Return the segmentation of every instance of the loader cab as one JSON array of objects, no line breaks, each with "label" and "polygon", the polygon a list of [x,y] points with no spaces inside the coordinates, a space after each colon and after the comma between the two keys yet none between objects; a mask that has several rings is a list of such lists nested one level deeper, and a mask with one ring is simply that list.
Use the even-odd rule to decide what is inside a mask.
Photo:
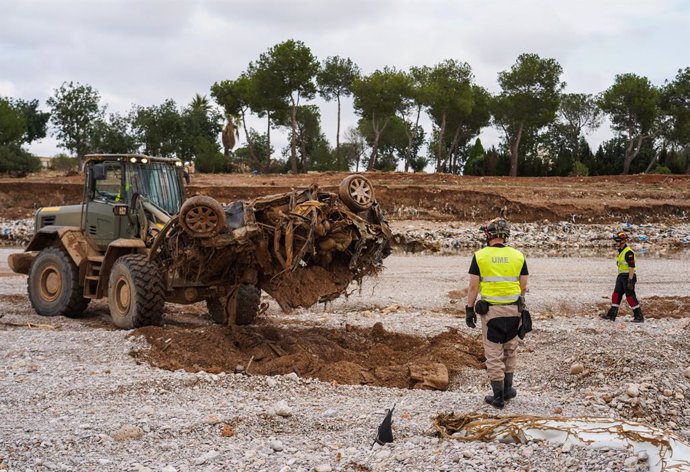
[{"label": "loader cab", "polygon": [[[82,219],[82,228],[87,236],[99,249],[104,250],[114,239],[143,237],[142,228],[146,231],[150,225],[159,225],[168,217],[178,213],[183,199],[182,162],[177,159],[161,158],[139,155],[88,155],[85,164],[86,183]],[[142,210],[143,201],[148,211]]]}]

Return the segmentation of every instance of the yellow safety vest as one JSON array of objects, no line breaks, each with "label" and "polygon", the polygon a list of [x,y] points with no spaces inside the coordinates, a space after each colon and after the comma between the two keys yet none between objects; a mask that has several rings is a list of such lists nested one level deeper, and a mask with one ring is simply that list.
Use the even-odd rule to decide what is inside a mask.
[{"label": "yellow safety vest", "polygon": [[493,304],[509,304],[517,302],[521,293],[519,279],[525,258],[521,252],[511,247],[504,247],[488,246],[476,252],[475,256],[480,272],[480,283],[479,288],[481,299]]},{"label": "yellow safety vest", "polygon": [[[626,246],[616,257],[616,261],[618,268],[618,273],[628,273],[630,268],[625,258],[625,257],[628,252],[632,252],[634,256],[634,251],[630,247]],[[636,269],[633,267],[633,272]]]}]

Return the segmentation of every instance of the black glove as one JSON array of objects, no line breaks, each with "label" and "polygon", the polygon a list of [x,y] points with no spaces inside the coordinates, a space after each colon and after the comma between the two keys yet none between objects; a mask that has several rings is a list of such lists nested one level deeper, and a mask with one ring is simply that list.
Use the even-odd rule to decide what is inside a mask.
[{"label": "black glove", "polygon": [[465,307],[466,317],[466,325],[471,328],[475,328],[476,326],[476,319],[477,321],[476,315],[474,309],[475,308],[471,306],[467,306]]},{"label": "black glove", "polygon": [[630,291],[634,290],[635,282],[635,280],[631,278],[630,277],[627,281],[627,290]]}]

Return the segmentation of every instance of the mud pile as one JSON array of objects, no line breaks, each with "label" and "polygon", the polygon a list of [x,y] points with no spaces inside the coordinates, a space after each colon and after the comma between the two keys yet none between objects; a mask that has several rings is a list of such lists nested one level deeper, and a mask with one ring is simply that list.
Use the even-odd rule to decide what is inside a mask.
[{"label": "mud pile", "polygon": [[444,366],[450,376],[466,368],[481,369],[483,357],[480,341],[451,330],[429,339],[385,331],[381,323],[376,323],[372,328],[366,329],[347,325],[344,329],[334,330],[321,328],[293,329],[271,326],[235,327],[231,329],[220,326],[186,326],[145,327],[134,331],[131,336],[144,336],[150,347],[130,353],[133,357],[157,367],[169,370],[204,371],[212,373],[229,372],[244,372],[250,375],[277,375],[294,373],[301,377],[313,378],[326,382],[405,388],[426,388],[417,373]]},{"label": "mud pile", "polygon": [[[658,319],[671,318],[675,319],[690,318],[690,296],[672,297],[650,296],[652,297],[641,297],[640,301],[643,313],[646,318]],[[619,312],[619,317],[623,316],[632,318],[632,312],[626,302],[622,303]],[[604,314],[610,306],[609,302],[596,303],[596,309],[597,313]]]}]

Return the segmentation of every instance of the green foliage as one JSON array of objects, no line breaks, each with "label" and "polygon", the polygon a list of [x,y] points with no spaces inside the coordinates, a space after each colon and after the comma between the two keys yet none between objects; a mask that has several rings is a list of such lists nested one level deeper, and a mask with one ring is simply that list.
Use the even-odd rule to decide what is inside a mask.
[{"label": "green foliage", "polygon": [[672,174],[672,173],[671,169],[665,166],[657,166],[655,169],[650,172],[650,173],[655,174]]},{"label": "green foliage", "polygon": [[6,145],[14,143],[19,143],[26,130],[26,120],[17,111],[8,100],[0,98],[0,145]]},{"label": "green foliage", "polygon": [[346,167],[342,158],[340,151],[341,98],[352,94],[353,83],[360,75],[360,71],[357,65],[349,58],[335,57],[328,57],[323,63],[316,77],[319,93],[324,100],[328,101],[336,99],[338,105],[337,110],[336,151],[337,169],[344,170]]},{"label": "green foliage", "polygon": [[197,171],[205,173],[212,173],[227,172],[229,169],[229,161],[221,151],[218,143],[203,136],[197,136],[193,151],[195,157],[195,166]]},{"label": "green foliage", "polygon": [[657,123],[659,115],[659,92],[646,77],[641,77],[634,74],[621,74],[616,76],[613,85],[603,92],[599,100],[599,106],[609,117],[612,123],[612,129],[617,132],[619,136],[626,140],[627,144],[622,167],[623,174],[629,173],[631,163],[638,155],[644,140],[650,133]]},{"label": "green foliage", "polygon": [[0,173],[25,173],[38,171],[41,167],[41,163],[39,158],[25,151],[17,144],[4,144],[0,146]]},{"label": "green foliage", "polygon": [[667,135],[668,140],[681,146],[686,146],[690,144],[690,66],[679,70],[674,80],[665,84],[661,91],[661,96],[660,105],[662,111],[669,123],[669,131]]},{"label": "green foliage", "polygon": [[136,139],[130,129],[130,119],[115,113],[109,115],[107,120],[103,118],[97,119],[92,126],[89,144],[89,151],[95,153],[136,153],[138,146]]},{"label": "green foliage", "polygon": [[265,53],[261,54],[258,61],[249,65],[250,74],[256,82],[259,93],[255,98],[265,97],[269,100],[257,100],[257,106],[265,109],[269,115],[282,112],[288,103],[291,110],[291,130],[292,134],[290,159],[292,171],[297,173],[297,148],[295,140],[297,123],[296,118],[296,111],[301,99],[308,99],[313,98],[316,92],[315,78],[319,68],[319,64],[309,48],[301,42],[290,39],[274,46]]},{"label": "green foliage", "polygon": [[647,133],[652,127],[658,115],[658,91],[647,78],[628,73],[616,75],[613,85],[603,92],[599,100],[599,106],[610,118],[614,130],[631,138],[637,135]]},{"label": "green foliage", "polygon": [[199,140],[210,143],[216,143],[217,137],[221,131],[223,126],[223,117],[217,110],[213,108],[207,98],[197,94],[187,108],[183,110],[180,115],[181,125],[183,130],[182,134],[179,138],[179,148],[176,152],[176,155],[183,160],[190,160],[198,158],[197,152]]},{"label": "green foliage", "polygon": [[63,153],[60,153],[52,158],[50,161],[50,169],[52,170],[64,172],[73,171],[77,169],[77,159],[69,156]]},{"label": "green foliage", "polygon": [[7,99],[0,97],[0,173],[23,173],[39,171],[41,167],[40,159],[24,150],[21,146],[45,135],[45,129],[48,115],[37,110],[38,103],[36,100],[28,101]]},{"label": "green foliage", "polygon": [[469,153],[469,155],[464,167],[463,172],[464,175],[485,175],[485,170],[484,166],[486,153],[482,144],[481,140],[477,138]]},{"label": "green foliage", "polygon": [[21,138],[21,143],[28,144],[38,139],[42,139],[46,136],[47,128],[47,124],[50,117],[50,113],[42,112],[38,110],[38,100],[32,100],[12,99],[10,104],[15,110],[20,118],[24,121],[25,126],[25,130]]},{"label": "green foliage", "polygon": [[535,132],[554,121],[560,101],[560,93],[566,84],[560,80],[562,69],[559,63],[553,59],[543,59],[535,54],[521,54],[510,70],[498,73],[498,81],[502,91],[494,100],[492,106],[495,123],[505,131],[507,140],[511,151],[510,164],[510,176],[517,175],[520,142],[528,130]]},{"label": "green foliage", "polygon": [[571,172],[568,174],[571,176],[588,176],[589,174],[589,170],[587,166],[581,162],[580,161],[576,161],[573,165]]},{"label": "green foliage", "polygon": [[335,99],[339,101],[340,97],[351,95],[354,81],[360,76],[360,68],[349,58],[343,58],[335,56],[325,59],[322,65],[316,76],[319,93],[324,100],[329,101]]},{"label": "green foliage", "polygon": [[54,91],[54,95],[46,101],[51,110],[51,121],[56,129],[54,135],[58,138],[61,147],[68,150],[77,155],[79,168],[81,165],[81,160],[88,150],[89,140],[94,124],[102,117],[104,113],[99,104],[101,95],[91,86],[70,82],[64,82],[60,87]]},{"label": "green foliage", "polygon": [[408,105],[412,90],[412,80],[408,75],[393,68],[386,68],[382,71],[378,70],[368,76],[359,78],[353,83],[354,107],[357,112],[371,124],[371,131],[374,137],[372,145],[372,152],[367,166],[367,170],[374,170],[378,156],[378,145],[381,134],[392,118],[398,113],[402,114]]},{"label": "green foliage", "polygon": [[144,154],[159,156],[174,156],[181,146],[183,131],[183,122],[175,102],[171,98],[158,105],[154,105],[147,107],[135,106],[131,113],[131,125],[137,140],[142,145]]},{"label": "green foliage", "polygon": [[428,157],[420,155],[415,155],[417,156],[412,156],[409,160],[409,165],[410,169],[414,172],[423,172],[427,166],[432,161]]}]

